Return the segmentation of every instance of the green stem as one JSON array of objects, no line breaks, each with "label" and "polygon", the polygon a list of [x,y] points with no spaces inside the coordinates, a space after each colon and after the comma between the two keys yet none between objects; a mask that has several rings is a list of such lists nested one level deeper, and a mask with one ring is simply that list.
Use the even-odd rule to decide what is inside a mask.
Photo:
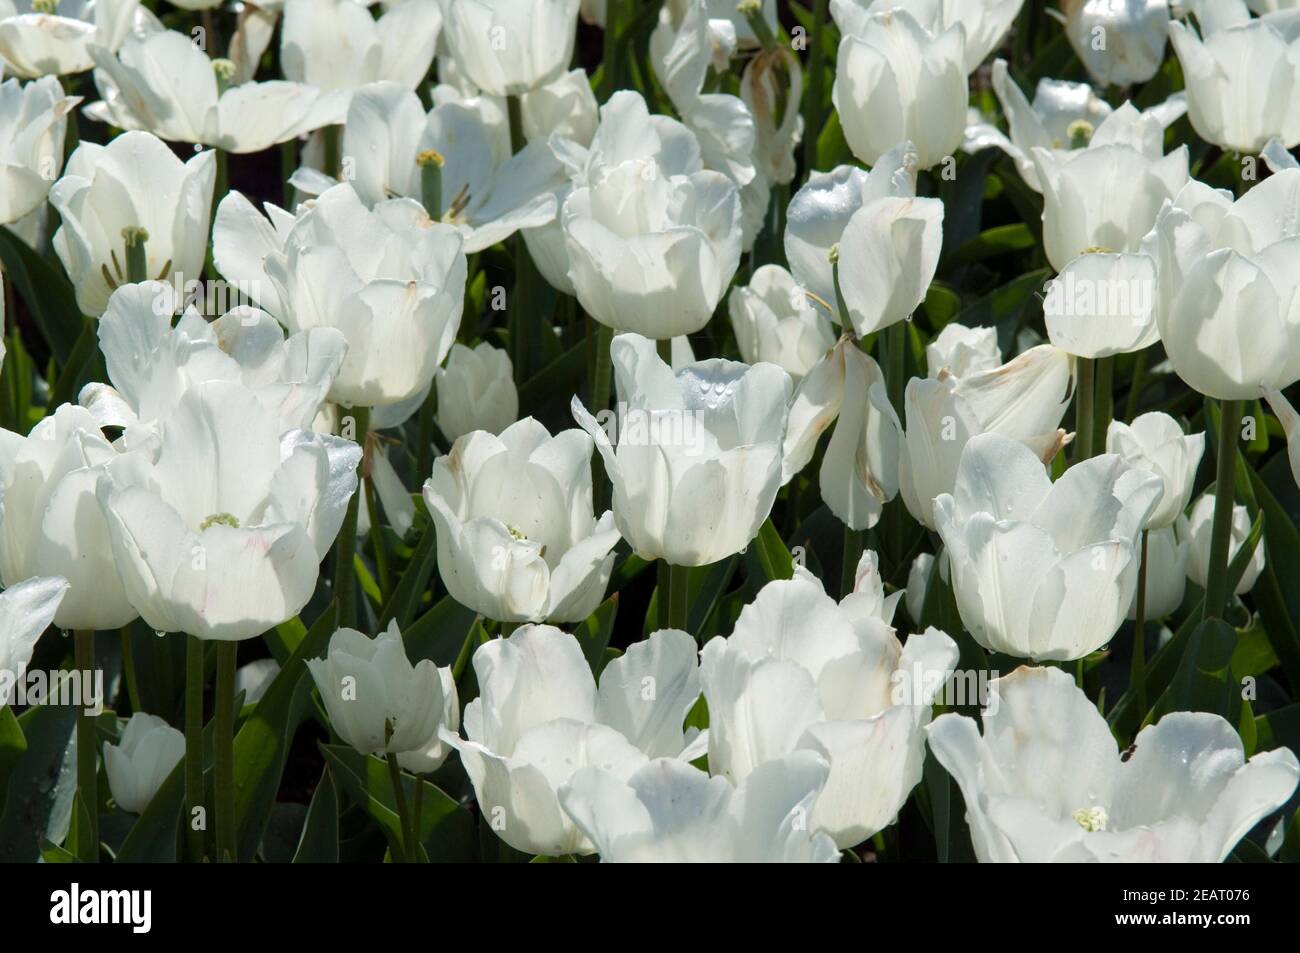
[{"label": "green stem", "polygon": [[204,745],[203,740],[203,711],[205,644],[195,636],[185,636],[186,646],[185,730],[186,749],[185,768],[186,815],[185,820],[186,837],[189,847],[189,859],[193,862],[201,861],[204,854],[204,832],[207,823],[195,830],[195,822],[203,810],[204,789],[203,774]]},{"label": "green stem", "polygon": [[743,0],[737,6],[737,10],[744,16],[764,51],[770,51],[776,47],[777,40],[763,14],[761,0]]},{"label": "green stem", "polygon": [[1126,404],[1125,419],[1130,422],[1136,417],[1140,398],[1145,382],[1144,378],[1146,367],[1148,361],[1147,350],[1142,350],[1136,357],[1128,398]]},{"label": "green stem", "polygon": [[350,415],[355,427],[353,439],[363,447],[363,460],[357,488],[350,501],[336,544],[334,587],[339,607],[339,627],[355,628],[357,617],[357,600],[355,568],[353,562],[355,550],[359,503],[362,493],[362,479],[366,467],[364,456],[369,427],[370,409],[365,407],[355,407],[342,419],[346,421]]},{"label": "green stem", "polygon": [[402,833],[402,842],[398,862],[413,863],[418,857],[418,852],[412,819],[407,805],[406,796],[399,763],[395,753],[389,752],[385,755]]},{"label": "green stem", "polygon": [[1240,400],[1226,401],[1220,401],[1220,427],[1217,449],[1217,469],[1210,553],[1203,619],[1222,618],[1228,600],[1226,571],[1229,560],[1232,515],[1235,502],[1236,450],[1244,404]]},{"label": "green stem", "polygon": [[845,302],[840,281],[839,260],[839,245],[835,243],[830,250],[829,257],[832,265],[833,283],[835,298],[834,303],[841,327],[845,331],[852,331],[853,327],[848,308]]},{"label": "green stem", "polygon": [[1107,434],[1114,410],[1113,391],[1114,356],[1096,359],[1094,382],[1094,433],[1093,442],[1094,452],[1104,452]]},{"label": "green stem", "polygon": [[824,50],[822,40],[822,31],[829,19],[829,0],[816,0],[812,30],[809,39],[811,46],[806,107],[803,166],[804,175],[809,177],[817,162],[817,145],[823,122],[824,94]]},{"label": "green stem", "polygon": [[603,41],[602,73],[599,93],[601,102],[607,101],[618,88],[618,72],[617,68],[619,61],[617,44],[619,17],[624,0],[607,0]]},{"label": "green stem", "polygon": [[433,458],[433,426],[437,403],[436,382],[431,388],[419,412],[418,425],[419,442],[416,459],[417,463],[416,475],[421,482],[430,475]]},{"label": "green stem", "polygon": [[1081,462],[1093,456],[1095,383],[1095,365],[1092,359],[1078,357],[1077,372],[1077,387],[1075,399],[1076,419],[1075,424],[1075,462]]},{"label": "green stem", "polygon": [[342,126],[336,125],[331,125],[323,128],[322,133],[324,152],[324,157],[323,161],[325,174],[336,180],[340,177],[342,166]]},{"label": "green stem", "polygon": [[672,340],[669,338],[656,340],[656,348],[658,356],[663,362],[671,367],[672,363]]},{"label": "green stem", "polygon": [[217,665],[214,726],[214,754],[215,824],[217,855],[220,862],[236,862],[238,857],[235,804],[233,750],[236,661],[238,642],[220,641],[217,646]]},{"label": "green stem", "polygon": [[1134,640],[1132,652],[1130,684],[1136,698],[1138,709],[1144,718],[1147,710],[1145,684],[1145,647],[1144,634],[1146,610],[1148,546],[1149,530],[1143,529],[1141,537],[1140,562],[1135,614]]},{"label": "green stem", "polygon": [[525,136],[523,131],[521,99],[518,95],[507,96],[507,105],[512,154],[520,152],[526,144]]},{"label": "green stem", "polygon": [[[97,768],[98,746],[96,735],[95,717],[87,711],[89,699],[83,698],[77,711],[76,726],[77,756],[76,767],[77,789],[89,821],[89,828],[78,841],[80,862],[97,863],[99,858]],[[83,685],[93,684],[94,658],[94,630],[77,630],[74,634],[74,662],[81,676]]]},{"label": "green stem", "polygon": [[127,697],[133,713],[143,710],[140,699],[138,674],[136,667],[131,635],[129,627],[125,627],[120,630],[122,660],[124,679],[126,685]]},{"label": "green stem", "polygon": [[670,564],[668,568],[669,586],[669,602],[667,615],[668,627],[686,631],[688,624],[689,578],[689,571],[688,567],[674,566]]},{"label": "green stem", "polygon": [[383,543],[383,536],[379,508],[377,504],[375,487],[372,479],[367,476],[364,480],[365,501],[369,520],[369,534],[375,558],[377,582],[380,590],[382,603],[387,604],[391,591],[387,553]]}]

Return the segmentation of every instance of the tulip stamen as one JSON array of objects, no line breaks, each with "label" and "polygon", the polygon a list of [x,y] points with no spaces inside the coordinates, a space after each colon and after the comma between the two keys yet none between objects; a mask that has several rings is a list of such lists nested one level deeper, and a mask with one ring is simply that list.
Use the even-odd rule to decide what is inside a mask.
[{"label": "tulip stamen", "polygon": [[1105,809],[1099,805],[1089,808],[1085,808],[1074,811],[1071,817],[1087,832],[1094,832],[1105,831],[1108,823],[1108,815]]},{"label": "tulip stamen", "polygon": [[468,205],[470,201],[469,184],[465,183],[453,199],[449,207],[443,217],[443,221],[451,222],[456,220]]},{"label": "tulip stamen", "polygon": [[119,283],[109,271],[106,263],[101,265],[101,273],[111,292],[112,291],[116,290],[119,285]]},{"label": "tulip stamen", "polygon": [[231,514],[226,512],[209,515],[199,526],[199,531],[202,532],[214,525],[223,525],[235,528],[239,528],[240,524],[237,518]]},{"label": "tulip stamen", "polygon": [[114,272],[118,280],[119,284],[126,279],[120,263],[116,255],[115,249],[110,249],[110,256],[112,263]]},{"label": "tulip stamen", "polygon": [[172,267],[172,259],[168,259],[163,265],[155,279],[157,281],[165,281],[170,272]]}]

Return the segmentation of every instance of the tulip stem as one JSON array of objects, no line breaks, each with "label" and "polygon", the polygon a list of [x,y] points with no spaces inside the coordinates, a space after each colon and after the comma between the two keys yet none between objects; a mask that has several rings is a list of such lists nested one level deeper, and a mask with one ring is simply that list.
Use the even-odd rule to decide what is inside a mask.
[{"label": "tulip stem", "polygon": [[369,534],[374,553],[376,572],[376,582],[379,587],[382,604],[386,604],[391,594],[391,589],[387,553],[383,544],[383,535],[374,482],[370,476],[365,476],[364,481],[365,503],[369,519]]},{"label": "tulip stem", "polygon": [[138,674],[136,668],[131,636],[129,627],[125,627],[120,630],[123,674],[128,700],[133,713],[143,710],[140,699]]},{"label": "tulip stem", "polygon": [[342,125],[329,125],[322,128],[323,152],[323,162],[325,174],[337,180],[341,174],[342,166]]},{"label": "tulip stem", "polygon": [[351,497],[342,527],[336,543],[334,586],[339,608],[339,627],[355,628],[357,617],[356,579],[353,557],[355,549],[360,497],[363,493],[362,480],[367,469],[364,454],[369,428],[370,410],[366,407],[358,407],[350,409],[350,415],[343,418],[343,436],[348,437],[346,423],[350,419],[354,426],[354,434],[350,437],[363,447],[363,458],[356,491]]},{"label": "tulip stem", "polygon": [[601,77],[599,99],[606,102],[619,87],[616,66],[618,59],[617,39],[619,14],[623,0],[607,0],[606,6]]},{"label": "tulip stem", "polygon": [[1144,716],[1147,709],[1145,683],[1145,647],[1144,636],[1146,608],[1148,548],[1148,540],[1149,530],[1143,529],[1141,538],[1140,561],[1135,613],[1134,639],[1132,653],[1130,683],[1136,699],[1139,712]]},{"label": "tulip stem", "polygon": [[761,0],[741,0],[736,9],[744,16],[764,51],[770,51],[776,47],[777,40],[763,14]]},{"label": "tulip stem", "polygon": [[214,754],[215,818],[217,853],[220,862],[236,862],[238,856],[235,807],[233,748],[236,661],[238,642],[220,641],[217,646],[217,667],[214,724]]},{"label": "tulip stem", "polygon": [[523,129],[521,99],[516,95],[507,96],[507,104],[512,155],[520,152],[526,144]]},{"label": "tulip stem", "polygon": [[1095,450],[1101,450],[1105,447],[1107,434],[1114,410],[1113,392],[1114,356],[1107,356],[1096,360],[1095,365],[1094,385],[1093,446]]},{"label": "tulip stem", "polygon": [[669,581],[667,617],[668,627],[686,631],[688,626],[689,568],[669,564],[667,568]]},{"label": "tulip stem", "polygon": [[388,751],[386,758],[401,830],[401,844],[397,861],[403,863],[415,863],[418,857],[418,851],[412,817],[408,809],[405,791],[400,768],[396,754]]},{"label": "tulip stem", "polygon": [[658,357],[671,368],[672,364],[672,338],[656,339],[656,349]]},{"label": "tulip stem", "polygon": [[1139,352],[1136,358],[1127,401],[1125,419],[1131,423],[1137,414],[1140,398],[1143,388],[1145,371],[1148,359],[1146,349]]},{"label": "tulip stem", "polygon": [[1076,417],[1075,422],[1075,463],[1092,458],[1093,453],[1095,385],[1095,366],[1092,358],[1077,358],[1077,386],[1075,398]]},{"label": "tulip stem", "polygon": [[[77,788],[80,800],[85,809],[89,830],[81,831],[78,843],[78,858],[81,862],[96,863],[99,858],[97,767],[98,749],[95,718],[89,711],[93,704],[92,699],[82,698],[77,711],[76,726],[77,757],[76,764]],[[74,663],[80,674],[83,686],[93,684],[94,656],[94,630],[75,630],[74,635]]]},{"label": "tulip stem", "polygon": [[205,646],[201,640],[193,636],[185,636],[186,646],[185,730],[186,750],[185,760],[186,820],[186,835],[189,846],[189,859],[193,862],[201,862],[204,852],[204,832],[207,823],[195,825],[203,810],[204,787],[203,776],[203,704],[205,669]]},{"label": "tulip stem", "polygon": [[592,415],[599,415],[601,411],[609,409],[612,380],[612,364],[611,351],[613,336],[613,329],[602,323],[596,322],[596,349],[594,373],[594,379],[592,383]]},{"label": "tulip stem", "polygon": [[1243,411],[1243,402],[1238,400],[1225,400],[1220,402],[1220,425],[1217,449],[1217,469],[1211,541],[1203,619],[1222,618],[1228,598],[1227,579],[1233,508],[1235,503],[1236,447]]},{"label": "tulip stem", "polygon": [[822,41],[822,31],[829,18],[828,9],[830,0],[816,0],[812,29],[809,39],[811,46],[807,100],[807,112],[805,124],[803,171],[805,177],[810,176],[817,163],[817,147],[823,121],[824,95],[824,49]]}]

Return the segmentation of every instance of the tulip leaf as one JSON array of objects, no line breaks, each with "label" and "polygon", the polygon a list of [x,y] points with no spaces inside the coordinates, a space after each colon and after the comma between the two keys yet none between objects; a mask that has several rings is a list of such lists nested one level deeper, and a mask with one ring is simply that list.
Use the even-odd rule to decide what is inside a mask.
[{"label": "tulip leaf", "polygon": [[465,633],[474,622],[477,614],[447,596],[402,631],[403,641],[412,664],[428,658],[439,666],[447,666],[454,662],[464,642]]},{"label": "tulip leaf", "polygon": [[580,374],[585,362],[586,341],[582,340],[538,371],[519,387],[519,407],[536,408],[545,404],[549,400],[567,393],[571,390],[571,382]]},{"label": "tulip leaf", "polygon": [[1285,747],[1300,753],[1300,703],[1293,703],[1282,708],[1255,717],[1256,751],[1265,751]]},{"label": "tulip leaf", "polygon": [[[27,750],[13,765],[9,774],[6,802],[0,820],[0,863],[35,861],[40,853],[40,832],[50,833],[60,809],[60,799],[67,796],[66,781],[75,775],[70,749],[76,721],[76,707],[64,705],[44,705],[31,708],[17,719],[27,743]],[[62,809],[66,813],[71,802],[69,797]]]},{"label": "tulip leaf", "polygon": [[90,811],[82,797],[82,792],[79,788],[73,795],[70,825],[62,847],[75,858],[92,858],[97,860],[100,852],[100,844],[92,842],[98,838],[91,832],[95,829]]},{"label": "tulip leaf", "polygon": [[1291,686],[1300,686],[1300,638],[1295,627],[1295,620],[1300,618],[1300,593],[1294,585],[1282,587],[1277,575],[1278,567],[1292,568],[1300,565],[1300,532],[1254,468],[1248,468],[1250,476],[1250,488],[1268,524],[1268,530],[1264,543],[1266,550],[1265,568],[1254,589],[1254,599],[1270,642]]},{"label": "tulip leaf", "polygon": [[75,345],[83,332],[83,318],[72,286],[63,273],[39,255],[7,228],[0,226],[0,258],[6,275],[26,304],[52,353],[60,365],[66,367]]},{"label": "tulip leaf", "polygon": [[116,854],[115,862],[150,863],[172,863],[178,859],[178,841],[184,814],[184,763],[182,760],[165,780],[132,828]]},{"label": "tulip leaf", "polygon": [[1171,711],[1199,711],[1217,714],[1236,724],[1242,702],[1239,683],[1234,680],[1231,669],[1231,662],[1237,639],[1236,631],[1222,619],[1210,618],[1200,623],[1192,632],[1171,683],[1146,717],[1146,723],[1153,723]]},{"label": "tulip leaf", "polygon": [[993,257],[1025,250],[1034,247],[1037,242],[1035,236],[1023,222],[993,227],[977,235],[956,249],[949,260],[940,268],[945,271],[949,268],[971,264]]},{"label": "tulip leaf", "polygon": [[750,549],[755,555],[761,568],[764,579],[768,581],[792,578],[794,562],[790,552],[781,538],[775,526],[769,517],[761,527],[757,537],[750,545]]},{"label": "tulip leaf", "polygon": [[739,561],[734,555],[708,566],[690,570],[689,582],[690,588],[687,631],[700,639],[705,626],[719,599],[729,586]]},{"label": "tulip leaf", "polygon": [[1287,863],[1300,863],[1300,810],[1297,810],[1288,823],[1283,844],[1278,854],[1278,860]]},{"label": "tulip leaf", "polygon": [[436,532],[431,524],[426,528],[386,606],[380,614],[379,629],[385,631],[390,620],[396,620],[400,631],[410,624],[436,563]]},{"label": "tulip leaf", "polygon": [[[403,772],[401,778],[409,808],[414,811],[416,785],[423,786],[418,831],[420,842],[431,862],[461,862],[474,860],[477,854],[475,824],[467,810],[434,785]],[[348,747],[322,744],[320,748],[341,786],[379,825],[393,851],[401,848],[401,823],[396,809],[394,792],[385,762],[376,757],[362,755]]]},{"label": "tulip leaf", "polygon": [[326,766],[313,794],[298,846],[293,858],[293,863],[337,863],[339,858],[339,801],[330,768]]},{"label": "tulip leaf", "polygon": [[0,809],[4,808],[8,779],[12,771],[27,749],[27,743],[20,724],[11,707],[7,705],[0,709]]},{"label": "tulip leaf", "polygon": [[582,649],[584,656],[596,677],[599,677],[605,650],[609,644],[619,604],[619,597],[617,592],[608,598],[586,619],[574,628],[573,633]]},{"label": "tulip leaf", "polygon": [[935,282],[930,285],[922,306],[932,331],[936,334],[955,319],[960,310],[961,304],[960,294],[940,282]]}]

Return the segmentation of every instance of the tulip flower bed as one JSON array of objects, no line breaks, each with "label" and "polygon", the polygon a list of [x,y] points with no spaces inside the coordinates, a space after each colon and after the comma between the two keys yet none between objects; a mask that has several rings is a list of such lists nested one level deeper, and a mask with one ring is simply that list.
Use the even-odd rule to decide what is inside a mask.
[{"label": "tulip flower bed", "polygon": [[0,0],[0,256],[6,293],[0,368],[0,860],[60,862],[499,862],[524,860],[773,862],[1300,861],[1300,423],[1287,392],[1300,378],[1300,33],[1300,2],[1249,0],[1026,3],[1003,0],[258,0]]}]

